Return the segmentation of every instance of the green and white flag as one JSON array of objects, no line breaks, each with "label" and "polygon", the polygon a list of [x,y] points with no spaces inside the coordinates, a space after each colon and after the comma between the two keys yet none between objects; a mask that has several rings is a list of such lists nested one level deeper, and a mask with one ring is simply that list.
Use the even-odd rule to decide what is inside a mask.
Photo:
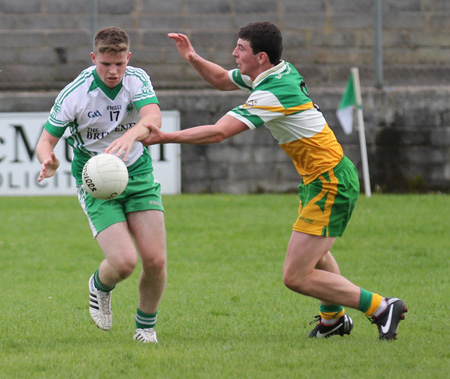
[{"label": "green and white flag", "polygon": [[341,125],[343,129],[346,134],[351,134],[353,127],[353,113],[354,107],[357,103],[355,95],[355,90],[354,86],[353,75],[351,74],[349,79],[347,85],[346,89],[342,97],[338,108],[336,114]]}]

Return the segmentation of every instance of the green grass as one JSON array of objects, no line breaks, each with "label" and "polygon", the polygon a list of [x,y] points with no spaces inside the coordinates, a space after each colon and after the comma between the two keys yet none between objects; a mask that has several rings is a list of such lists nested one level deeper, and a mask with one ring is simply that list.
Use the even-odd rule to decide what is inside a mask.
[{"label": "green grass", "polygon": [[318,301],[292,293],[282,284],[282,266],[297,207],[297,197],[293,195],[182,195],[165,197],[169,278],[157,325],[159,345],[142,345],[132,340],[139,268],[129,279],[118,285],[113,295],[114,326],[108,333],[97,329],[89,318],[87,280],[102,259],[102,254],[92,238],[84,215],[74,197],[36,198],[0,198],[1,231],[0,236],[0,378],[314,378],[334,376],[344,378],[447,378],[450,361],[449,280],[449,231],[450,197],[446,195],[378,195],[368,199],[362,195],[344,237],[336,242],[333,251],[340,264],[342,274],[360,286],[387,296],[399,296],[407,302],[409,310],[405,321],[400,324],[398,341],[379,342],[377,329],[357,310],[347,310],[356,324],[351,336],[317,340],[305,337],[312,328],[309,322],[317,312]]}]

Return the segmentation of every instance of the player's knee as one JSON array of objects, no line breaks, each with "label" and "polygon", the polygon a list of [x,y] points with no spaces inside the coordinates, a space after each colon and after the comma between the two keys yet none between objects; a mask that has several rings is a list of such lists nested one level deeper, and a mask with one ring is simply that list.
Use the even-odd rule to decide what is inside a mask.
[{"label": "player's knee", "polygon": [[302,294],[307,295],[309,294],[309,284],[307,280],[298,274],[287,271],[288,272],[284,272],[283,279],[284,285],[291,290]]},{"label": "player's knee", "polygon": [[143,269],[145,272],[152,273],[157,273],[162,271],[166,269],[166,258],[163,254],[159,256],[153,257],[145,259],[142,262]]},{"label": "player's knee", "polygon": [[292,290],[295,290],[295,288],[297,285],[297,280],[293,276],[286,273],[284,273],[283,278],[284,285],[288,288]]},{"label": "player's knee", "polygon": [[124,260],[117,266],[116,267],[117,274],[118,274],[121,280],[123,280],[129,277],[133,272],[137,264],[137,260],[129,259],[128,260]]}]

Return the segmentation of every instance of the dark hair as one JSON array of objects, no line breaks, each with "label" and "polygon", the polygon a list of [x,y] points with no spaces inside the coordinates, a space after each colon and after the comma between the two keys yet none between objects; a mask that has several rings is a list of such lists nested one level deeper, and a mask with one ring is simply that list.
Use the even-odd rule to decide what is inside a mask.
[{"label": "dark hair", "polygon": [[268,22],[254,22],[242,27],[238,33],[238,37],[250,42],[250,45],[254,54],[261,52],[265,52],[268,56],[271,63],[275,65],[280,62],[283,48],[281,31],[279,29],[274,23],[266,21]]},{"label": "dark hair", "polygon": [[118,27],[107,27],[99,30],[96,34],[94,38],[94,51],[97,55],[99,53],[104,54],[102,53],[118,54],[124,52],[128,52],[130,46],[129,37],[125,31]]}]

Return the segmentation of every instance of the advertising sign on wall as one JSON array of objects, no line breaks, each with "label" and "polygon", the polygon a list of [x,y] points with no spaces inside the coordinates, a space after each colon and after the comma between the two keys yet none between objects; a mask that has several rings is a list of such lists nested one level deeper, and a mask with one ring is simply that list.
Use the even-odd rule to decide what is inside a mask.
[{"label": "advertising sign on wall", "polygon": [[[60,161],[60,166],[55,176],[38,184],[37,180],[40,170],[40,164],[36,157],[35,149],[45,123],[48,117],[48,113],[0,113],[0,196],[38,196],[61,195],[76,195],[75,181],[71,173],[72,149],[67,140],[66,135],[60,140],[55,149],[55,153]],[[161,184],[163,194],[176,194],[181,192],[180,149],[179,144],[170,144],[168,145],[155,145],[150,148],[154,168],[155,176]],[[162,111],[162,124],[165,131],[175,131],[180,129],[179,113],[175,111]]]}]

